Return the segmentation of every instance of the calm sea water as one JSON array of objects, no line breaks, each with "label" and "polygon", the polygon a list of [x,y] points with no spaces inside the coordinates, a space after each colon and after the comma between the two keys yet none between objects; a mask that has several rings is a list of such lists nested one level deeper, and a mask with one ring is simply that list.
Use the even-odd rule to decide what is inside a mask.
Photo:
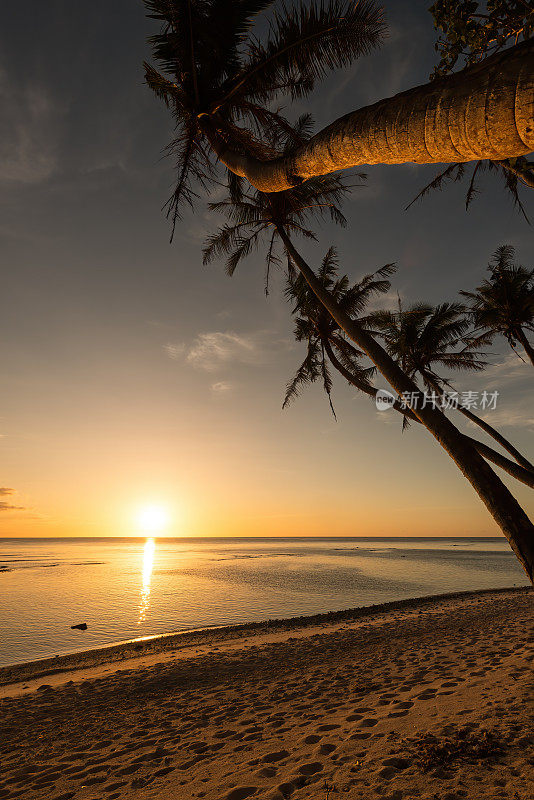
[{"label": "calm sea water", "polygon": [[[324,612],[438,593],[529,584],[504,538],[302,539],[0,539],[0,666],[87,649],[139,637],[200,627]],[[86,632],[71,630],[70,625],[87,622]]]}]

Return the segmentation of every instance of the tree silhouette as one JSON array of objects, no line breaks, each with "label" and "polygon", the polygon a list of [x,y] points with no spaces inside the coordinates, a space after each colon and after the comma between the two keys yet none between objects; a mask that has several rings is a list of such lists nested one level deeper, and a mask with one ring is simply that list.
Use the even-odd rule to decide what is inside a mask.
[{"label": "tree silhouette", "polygon": [[[463,305],[456,303],[444,303],[434,307],[424,303],[415,304],[404,310],[399,302],[399,312],[381,311],[374,313],[369,321],[379,332],[389,353],[411,377],[420,377],[427,388],[442,397],[445,387],[453,388],[449,380],[443,377],[441,370],[466,371],[481,371],[488,365],[479,348],[490,341],[487,336],[471,337],[471,326]],[[534,466],[500,433],[466,406],[460,403],[455,406],[460,413],[480,427],[500,444],[524,467],[534,473]]]},{"label": "tree silhouette", "polygon": [[527,333],[534,333],[534,269],[530,269],[514,264],[515,248],[503,244],[494,253],[488,266],[489,276],[474,292],[464,291],[459,293],[469,301],[467,307],[472,318],[475,329],[489,341],[498,335],[504,336],[512,349],[516,351],[517,341],[521,344],[530,361],[534,366],[534,348],[527,338]]},{"label": "tree silhouette", "polygon": [[[183,202],[192,205],[197,195],[196,185],[205,186],[213,177],[217,157],[206,138],[206,124],[214,128],[220,145],[229,146],[238,154],[263,159],[277,155],[278,137],[293,136],[295,144],[302,144],[297,131],[273,105],[283,97],[299,98],[307,95],[329,71],[345,66],[380,42],[384,32],[381,10],[370,0],[328,0],[292,5],[274,4],[272,0],[144,0],[149,16],[161,23],[161,30],[150,38],[155,66],[145,62],[146,83],[172,112],[177,134],[166,150],[175,160],[177,176],[176,187],[167,207],[174,226]],[[261,29],[256,23],[275,5]]]}]

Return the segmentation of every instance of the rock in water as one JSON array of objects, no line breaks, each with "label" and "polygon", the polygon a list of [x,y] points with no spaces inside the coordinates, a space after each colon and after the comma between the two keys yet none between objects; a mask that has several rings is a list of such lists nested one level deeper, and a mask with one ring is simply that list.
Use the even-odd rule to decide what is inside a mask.
[{"label": "rock in water", "polygon": [[85,623],[76,624],[71,626],[71,629],[86,630],[88,629],[87,623],[83,622]]}]

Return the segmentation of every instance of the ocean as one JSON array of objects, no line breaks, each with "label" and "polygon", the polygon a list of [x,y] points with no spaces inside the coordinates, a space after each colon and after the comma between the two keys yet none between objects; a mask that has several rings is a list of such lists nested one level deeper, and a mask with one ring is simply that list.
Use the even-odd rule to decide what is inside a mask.
[{"label": "ocean", "polygon": [[[528,581],[504,538],[261,538],[193,539],[145,538],[0,539],[0,666],[8,665],[85,650],[143,637],[198,628],[312,614],[448,592],[527,585]],[[71,630],[71,625],[87,623],[87,631]]]}]

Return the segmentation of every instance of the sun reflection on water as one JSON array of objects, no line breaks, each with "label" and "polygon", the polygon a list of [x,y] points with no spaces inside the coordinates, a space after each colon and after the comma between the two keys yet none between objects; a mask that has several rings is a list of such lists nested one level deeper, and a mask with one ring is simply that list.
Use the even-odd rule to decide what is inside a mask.
[{"label": "sun reflection on water", "polygon": [[140,600],[138,624],[143,623],[146,619],[146,614],[150,604],[151,579],[152,575],[155,549],[155,538],[148,538],[145,543],[143,553],[142,587]]}]

